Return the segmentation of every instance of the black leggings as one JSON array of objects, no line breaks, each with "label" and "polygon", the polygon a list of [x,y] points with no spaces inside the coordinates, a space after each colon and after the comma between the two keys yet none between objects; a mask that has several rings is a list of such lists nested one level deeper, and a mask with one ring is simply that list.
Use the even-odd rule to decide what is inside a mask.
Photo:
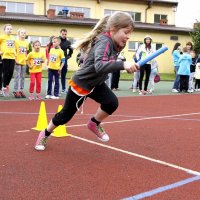
[{"label": "black leggings", "polygon": [[11,80],[13,75],[15,63],[15,60],[11,59],[3,59],[2,63],[3,61],[3,87],[9,86]]},{"label": "black leggings", "polygon": [[3,64],[1,60],[0,61],[0,91],[2,88],[2,80],[3,76],[2,78],[3,68]]},{"label": "black leggings", "polygon": [[189,75],[180,75],[180,92],[184,91],[187,92],[188,91],[189,81]]},{"label": "black leggings", "polygon": [[[78,108],[82,105],[84,98],[85,97],[81,97],[74,93],[71,89],[71,87],[70,86],[65,100],[65,102],[63,108],[60,112],[56,113],[52,120],[53,124],[56,126],[62,125],[66,123],[71,120],[71,119],[77,111],[77,106]],[[86,98],[88,97],[94,100],[98,103],[101,104],[101,109],[105,112],[110,115],[117,109],[118,105],[118,100],[116,96],[111,90],[104,82],[103,84],[96,86],[94,90],[90,94],[86,96]]]},{"label": "black leggings", "polygon": [[119,86],[120,72],[120,70],[113,72],[112,75],[111,88],[112,89],[117,89]]},{"label": "black leggings", "polygon": [[146,75],[144,85],[144,90],[147,91],[149,80],[149,79],[151,72],[151,64],[146,64],[140,67],[140,71],[139,86],[139,90],[142,90],[142,83],[144,76],[144,75],[146,71]]}]

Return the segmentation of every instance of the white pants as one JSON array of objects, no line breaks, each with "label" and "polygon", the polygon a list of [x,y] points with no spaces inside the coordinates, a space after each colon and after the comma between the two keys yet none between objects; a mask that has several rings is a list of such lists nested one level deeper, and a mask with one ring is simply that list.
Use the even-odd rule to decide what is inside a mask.
[{"label": "white pants", "polygon": [[154,91],[155,87],[153,86],[155,85],[154,80],[157,73],[158,73],[157,68],[155,68],[151,70],[151,72],[149,82],[150,90],[153,91]]},{"label": "white pants", "polygon": [[104,82],[109,86],[107,87],[111,88],[112,74],[113,73],[109,73],[108,75],[108,79]]},{"label": "white pants", "polygon": [[195,72],[191,72],[193,73],[190,73],[189,80],[189,89],[188,87],[189,90],[193,89],[193,84],[194,76]]},{"label": "white pants", "polygon": [[136,71],[135,73],[134,71],[134,76],[133,85],[133,89],[137,89],[137,84],[139,80],[140,75],[140,71]]}]

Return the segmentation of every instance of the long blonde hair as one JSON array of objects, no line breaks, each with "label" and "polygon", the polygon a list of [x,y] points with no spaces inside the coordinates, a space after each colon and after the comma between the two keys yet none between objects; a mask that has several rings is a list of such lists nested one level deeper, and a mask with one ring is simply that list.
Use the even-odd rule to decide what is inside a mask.
[{"label": "long blonde hair", "polygon": [[91,32],[89,32],[87,36],[83,39],[76,42],[73,46],[73,47],[82,51],[83,52],[87,52],[90,50],[92,42],[94,41],[97,36],[106,31],[110,31],[111,28],[113,28],[117,31],[122,28],[125,28],[130,27],[132,31],[134,28],[134,21],[130,14],[125,12],[117,11],[112,14],[113,15],[108,15],[104,16],[101,20],[100,19],[94,28],[93,28]]}]

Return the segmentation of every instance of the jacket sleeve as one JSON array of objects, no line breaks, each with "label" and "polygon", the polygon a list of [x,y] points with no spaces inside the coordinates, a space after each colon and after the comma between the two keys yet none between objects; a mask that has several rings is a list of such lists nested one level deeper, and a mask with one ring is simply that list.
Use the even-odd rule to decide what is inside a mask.
[{"label": "jacket sleeve", "polygon": [[143,45],[140,45],[136,52],[134,57],[134,61],[137,62],[141,60],[142,54]]},{"label": "jacket sleeve", "polygon": [[111,58],[111,52],[113,47],[110,40],[104,39],[97,39],[96,43],[95,41],[94,51],[94,55],[95,61],[94,66],[97,73],[110,73],[117,70],[124,70],[124,62],[122,61],[116,61],[116,58]]},{"label": "jacket sleeve", "polygon": [[73,48],[70,46],[72,45],[68,46],[68,50],[69,50],[67,57],[67,59],[71,58],[71,57],[73,53]]}]

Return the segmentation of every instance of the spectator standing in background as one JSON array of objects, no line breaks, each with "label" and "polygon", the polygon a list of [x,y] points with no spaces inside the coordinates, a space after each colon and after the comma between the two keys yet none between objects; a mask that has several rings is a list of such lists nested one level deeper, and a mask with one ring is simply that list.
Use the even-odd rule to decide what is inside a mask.
[{"label": "spectator standing in background", "polygon": [[186,47],[183,48],[183,53],[180,57],[178,61],[180,65],[179,64],[179,68],[177,74],[180,75],[180,92],[183,92],[187,93],[188,92],[189,82],[190,70],[190,66],[192,63],[192,57],[188,52]]},{"label": "spectator standing in background", "polygon": [[192,42],[187,42],[186,45],[186,47],[189,54],[192,50],[193,52],[193,46]]},{"label": "spectator standing in background", "polygon": [[172,89],[172,92],[176,93],[179,92],[180,84],[180,77],[178,73],[177,73],[179,68],[179,64],[180,65],[178,61],[180,57],[181,53],[181,44],[177,42],[177,44],[176,42],[172,51],[172,55],[173,59],[174,70],[176,75]]},{"label": "spectator standing in background", "polygon": [[5,24],[3,29],[5,33],[0,36],[0,47],[2,56],[3,70],[3,83],[2,92],[3,96],[9,96],[9,92],[10,90],[9,86],[13,75],[15,63],[15,58],[16,54],[15,49],[15,39],[13,35],[12,34],[13,31],[12,26],[11,24]]},{"label": "spectator standing in background", "polygon": [[73,53],[73,48],[71,47],[71,43],[67,38],[67,29],[64,29],[64,28],[60,30],[60,36],[61,42],[60,44],[61,48],[64,52],[65,59],[65,63],[61,71],[61,86],[62,88],[61,93],[65,93],[67,92],[66,87],[66,76],[68,68],[68,59],[71,58],[71,57]]},{"label": "spectator standing in background", "polygon": [[196,55],[195,51],[192,50],[190,53],[190,54],[192,57],[192,64],[190,66],[190,70],[189,85],[188,92],[191,93],[195,92],[194,91],[193,83],[195,71],[197,58]]},{"label": "spectator standing in background", "polygon": [[22,28],[18,30],[18,38],[19,39],[15,40],[16,54],[15,62],[14,75],[14,89],[13,94],[15,98],[26,98],[26,96],[24,93],[24,88],[26,69],[26,60],[27,54],[29,47],[29,43],[25,40],[26,34],[26,33],[25,29]]},{"label": "spectator standing in background", "polygon": [[[140,67],[139,87],[139,93],[140,95],[144,95],[149,94],[149,91],[147,91],[149,80],[151,72],[151,62],[153,61],[149,61],[149,62]],[[144,38],[144,42],[139,48],[137,51],[135,56],[137,61],[143,59],[149,55],[150,55],[155,52],[155,50],[152,46],[152,40],[151,36],[147,35]],[[142,87],[142,84],[144,76],[145,74],[144,89],[143,91]]]},{"label": "spectator standing in background", "polygon": [[[111,78],[111,89],[117,91],[119,90],[119,84],[120,74],[120,70],[117,70],[113,72]],[[124,52],[121,52],[118,57],[117,60],[117,61],[121,61],[125,62],[126,60],[126,58],[124,56]]]},{"label": "spectator standing in background", "polygon": [[[54,37],[52,40],[53,46],[50,51],[49,54],[48,71],[48,85],[46,99],[50,99],[48,98],[55,99],[59,99],[59,75],[64,65],[65,59],[63,51],[60,48],[60,38],[58,37]],[[53,94],[52,96],[52,88],[53,78],[55,83],[54,85]]]},{"label": "spectator standing in background", "polygon": [[28,54],[27,57],[27,64],[29,68],[30,76],[30,85],[29,90],[30,94],[29,96],[29,100],[33,100],[35,99],[34,94],[35,82],[36,84],[36,98],[37,100],[41,100],[42,99],[41,94],[42,73],[42,63],[44,63],[46,59],[45,56],[45,55],[40,49],[41,45],[39,41],[37,40],[33,42],[33,51]]}]

